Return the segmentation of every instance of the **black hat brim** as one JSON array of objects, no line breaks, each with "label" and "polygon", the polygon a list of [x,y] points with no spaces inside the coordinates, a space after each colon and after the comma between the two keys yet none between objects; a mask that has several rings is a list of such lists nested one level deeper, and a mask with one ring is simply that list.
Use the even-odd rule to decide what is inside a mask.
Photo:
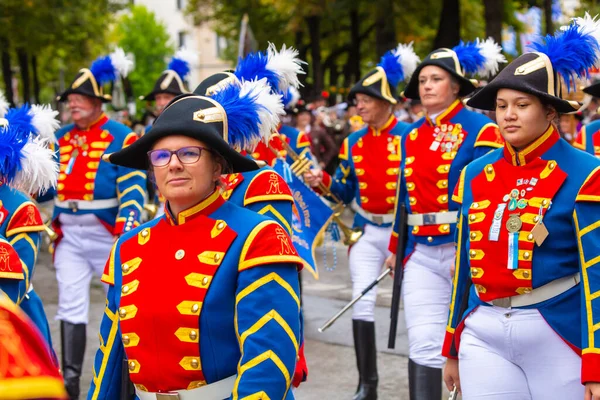
[{"label": "black hat brim", "polygon": [[460,97],[465,97],[472,93],[476,88],[475,84],[469,79],[459,74],[452,69],[448,68],[448,66],[436,59],[429,59],[424,61],[420,64],[412,75],[403,93],[406,98],[420,100],[419,91],[419,75],[421,70],[425,67],[431,65],[439,67],[447,72],[458,81],[460,87],[458,95]]},{"label": "black hat brim", "polygon": [[78,94],[86,96],[92,98],[101,100],[104,103],[109,103],[113,98],[109,95],[97,96],[79,88],[75,89],[69,88],[64,92],[57,96],[57,101],[62,102],[67,102],[69,94]]},{"label": "black hat brim", "polygon": [[201,99],[200,97],[189,94],[184,94],[173,100],[165,109],[147,133],[129,146],[117,152],[105,155],[104,159],[114,164],[134,169],[147,170],[150,166],[147,153],[152,149],[156,142],[165,137],[178,135],[185,136],[201,141],[211,150],[223,157],[228,163],[231,168],[231,172],[243,172],[255,170],[259,168],[255,161],[242,155],[228,144],[221,136],[218,129],[214,125],[193,121],[190,114],[191,110],[198,110],[202,101],[191,102],[187,105],[176,106],[178,102],[187,98]]},{"label": "black hat brim", "polygon": [[[529,84],[523,80],[518,80],[498,79],[500,76],[482,88],[472,97],[467,102],[468,106],[476,109],[495,111],[496,97],[499,90],[504,88],[526,93],[536,96],[545,104],[550,104],[558,113],[569,113],[577,111],[579,108],[579,103],[572,101],[565,100],[542,91]],[[578,106],[574,107],[576,103]]]},{"label": "black hat brim", "polygon": [[165,90],[160,90],[158,91],[154,90],[148,94],[144,96],[140,96],[139,100],[148,101],[153,101],[156,99],[156,95],[159,94],[171,94],[177,96],[185,93],[179,91],[171,90],[167,89]]}]

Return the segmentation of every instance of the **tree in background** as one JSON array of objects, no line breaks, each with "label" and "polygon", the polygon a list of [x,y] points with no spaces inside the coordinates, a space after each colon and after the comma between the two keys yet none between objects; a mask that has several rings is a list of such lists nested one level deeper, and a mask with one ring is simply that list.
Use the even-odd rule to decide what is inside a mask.
[{"label": "tree in background", "polygon": [[[155,82],[166,67],[168,58],[174,53],[174,48],[169,45],[169,35],[165,26],[157,20],[155,14],[143,6],[131,6],[130,12],[122,15],[118,18],[111,36],[111,40],[117,43],[127,53],[133,54],[135,59],[135,67],[128,77],[136,97],[147,93],[151,91]],[[143,103],[137,100],[137,110],[143,110]]]}]

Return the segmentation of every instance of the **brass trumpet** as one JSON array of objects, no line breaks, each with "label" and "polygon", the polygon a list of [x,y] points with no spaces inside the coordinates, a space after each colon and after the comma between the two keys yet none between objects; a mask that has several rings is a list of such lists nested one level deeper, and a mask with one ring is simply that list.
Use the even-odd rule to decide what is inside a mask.
[{"label": "brass trumpet", "polygon": [[48,236],[51,243],[55,241],[58,237],[58,234],[50,227],[51,223],[51,220],[50,220],[46,223],[44,223],[44,231]]},{"label": "brass trumpet", "polygon": [[159,206],[153,203],[145,203],[143,207],[148,213],[148,219],[151,220],[155,217],[158,211],[159,207]]},{"label": "brass trumpet", "polygon": [[[343,203],[327,186],[320,182],[318,187],[320,191],[333,200],[336,204],[333,208],[333,220],[340,228],[344,237],[343,242],[346,245],[350,246],[354,244],[359,240],[363,233],[360,228],[350,228],[342,221],[340,217],[345,207]],[[304,173],[309,171],[312,165],[312,161],[306,157],[306,151],[299,155],[296,153],[286,141],[282,139],[281,141],[286,151],[294,161],[290,167],[292,172],[298,176],[301,177]],[[269,147],[274,153],[278,155],[278,151],[269,145]]]}]

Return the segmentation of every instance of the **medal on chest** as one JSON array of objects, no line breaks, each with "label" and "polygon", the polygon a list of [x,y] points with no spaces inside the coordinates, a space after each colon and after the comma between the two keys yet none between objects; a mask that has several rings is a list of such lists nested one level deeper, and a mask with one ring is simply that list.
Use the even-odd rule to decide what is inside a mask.
[{"label": "medal on chest", "polygon": [[458,150],[464,139],[464,135],[461,124],[444,124],[435,127],[432,135],[434,139],[428,149],[432,151],[438,151],[449,153]]},{"label": "medal on chest", "polygon": [[88,153],[89,146],[87,142],[87,136],[80,136],[79,134],[75,134],[69,141],[70,145],[75,149],[72,152],[66,168],[65,170],[65,174],[68,175],[72,173],[74,165],[80,153],[83,157],[87,157]]}]

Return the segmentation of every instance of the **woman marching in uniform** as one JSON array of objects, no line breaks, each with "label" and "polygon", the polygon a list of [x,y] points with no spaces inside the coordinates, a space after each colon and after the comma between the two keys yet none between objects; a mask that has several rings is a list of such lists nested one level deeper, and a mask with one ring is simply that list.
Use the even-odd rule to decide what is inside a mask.
[{"label": "woman marching in uniform", "polygon": [[587,15],[544,41],[531,44],[534,51],[518,57],[468,102],[468,106],[495,111],[505,146],[469,164],[463,171],[452,199],[461,205],[457,235],[458,246],[450,312],[442,353],[448,358],[443,377],[449,389],[456,385],[465,400],[480,399],[493,400],[600,399],[600,256],[600,195],[600,161],[575,149],[562,139],[553,123],[558,114],[577,111],[579,103],[561,99],[560,78],[572,86],[574,76],[584,77],[589,68],[598,64],[599,45],[594,37],[600,36],[599,24]]},{"label": "woman marching in uniform", "polygon": [[183,400],[190,399],[258,398],[294,399],[290,387],[300,340],[300,307],[297,269],[302,264],[285,229],[273,220],[225,201],[218,186],[222,172],[243,172],[258,168],[255,162],[242,156],[234,148],[267,137],[277,125],[282,106],[279,96],[273,95],[264,80],[228,86],[212,96],[181,95],[168,105],[149,132],[129,147],[106,157],[112,163],[151,171],[159,189],[166,199],[165,215],[123,235],[115,244],[103,278],[110,285],[106,310],[101,326],[101,343],[95,359],[93,382],[88,395],[90,399],[118,398],[121,384],[121,362],[124,356],[139,399],[159,399],[169,396]]},{"label": "woman marching in uniform", "polygon": [[499,62],[505,62],[498,45],[489,40],[459,45],[452,49],[438,49],[431,53],[417,68],[404,92],[405,97],[420,100],[427,112],[426,116],[413,123],[402,138],[400,171],[396,207],[404,202],[408,211],[409,236],[406,249],[398,249],[398,234],[401,222],[397,211],[389,249],[393,254],[386,261],[386,265],[395,267],[396,253],[405,258],[403,297],[409,344],[409,387],[411,400],[437,400],[441,397],[442,383],[442,370],[445,360],[440,353],[451,290],[451,267],[455,257],[454,235],[458,205],[450,199],[451,191],[458,180],[461,170],[471,161],[502,145],[497,126],[488,118],[464,108],[460,99],[476,89],[464,73],[485,75],[497,73]]}]

